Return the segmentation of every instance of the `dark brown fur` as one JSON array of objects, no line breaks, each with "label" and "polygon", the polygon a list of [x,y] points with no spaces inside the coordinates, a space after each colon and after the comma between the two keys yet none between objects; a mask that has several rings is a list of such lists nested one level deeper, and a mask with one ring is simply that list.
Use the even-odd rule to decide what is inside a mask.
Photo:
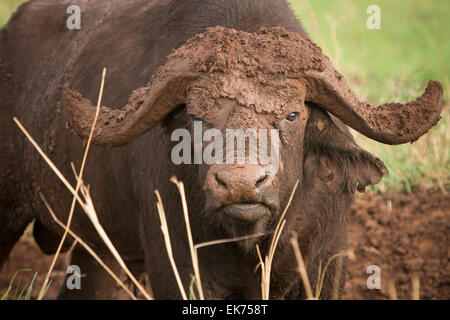
[{"label": "dark brown fur", "polygon": [[[14,115],[19,119],[70,181],[75,185],[70,165],[73,160],[78,169],[84,148],[80,139],[72,135],[66,127],[60,101],[64,89],[69,87],[79,91],[91,101],[96,101],[102,67],[108,67],[108,73],[103,104],[117,108],[125,104],[131,91],[147,83],[170,52],[210,26],[218,25],[253,32],[264,26],[282,26],[291,32],[305,33],[284,0],[150,1],[132,1],[112,0],[81,2],[82,31],[70,31],[65,28],[66,7],[78,1],[35,0],[22,6],[0,33],[0,227],[0,264],[6,260],[12,247],[32,219],[38,219],[36,234],[39,245],[48,253],[56,248],[61,230],[53,221],[37,194],[42,192],[61,219],[66,220],[72,198],[11,120]],[[189,284],[192,270],[178,191],[168,178],[175,175],[185,183],[195,243],[229,237],[218,222],[204,209],[207,195],[202,191],[201,171],[195,166],[174,166],[170,159],[170,127],[180,127],[175,121],[187,116],[182,110],[181,118],[167,118],[164,125],[158,126],[130,145],[110,150],[93,146],[89,156],[84,180],[91,185],[91,192],[102,224],[127,263],[144,260],[155,297],[163,299],[181,298],[166,254],[153,192],[156,188],[162,193],[176,261],[186,288]],[[272,274],[271,298],[299,299],[305,297],[287,236],[296,230],[312,283],[314,287],[319,261],[325,262],[333,255],[346,246],[346,218],[355,190],[377,182],[385,170],[382,162],[357,146],[345,126],[316,106],[309,105],[310,113],[304,139],[281,150],[285,168],[280,174],[280,206],[284,208],[296,179],[301,182],[287,215],[287,226],[276,252]],[[207,298],[232,299],[260,299],[260,272],[254,270],[258,262],[256,252],[244,252],[236,243],[201,248],[199,252],[200,269]],[[86,216],[77,209],[72,229],[109,260],[108,254]],[[63,291],[61,298],[105,298],[110,284],[106,280],[96,287],[86,285],[81,292]],[[98,270],[94,263],[78,250],[71,263],[81,265],[81,270]],[[335,264],[331,263],[321,297],[331,298]],[[267,251],[269,235],[260,241],[263,254]],[[97,271],[87,276],[95,279]]]}]

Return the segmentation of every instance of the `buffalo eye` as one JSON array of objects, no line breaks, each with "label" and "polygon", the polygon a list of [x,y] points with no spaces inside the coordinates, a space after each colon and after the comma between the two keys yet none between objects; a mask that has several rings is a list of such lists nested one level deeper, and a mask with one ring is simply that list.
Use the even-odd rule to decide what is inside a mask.
[{"label": "buffalo eye", "polygon": [[192,115],[193,122],[194,121],[201,121],[201,118],[200,117],[196,115]]},{"label": "buffalo eye", "polygon": [[292,112],[294,113],[290,113],[286,118],[287,120],[293,122],[291,121],[295,121],[298,118],[299,114],[298,112]]}]

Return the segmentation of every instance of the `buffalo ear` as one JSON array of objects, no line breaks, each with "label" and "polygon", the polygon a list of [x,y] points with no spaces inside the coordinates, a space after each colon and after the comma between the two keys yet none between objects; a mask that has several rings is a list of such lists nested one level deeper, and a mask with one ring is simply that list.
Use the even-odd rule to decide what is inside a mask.
[{"label": "buffalo ear", "polygon": [[356,168],[357,190],[363,192],[368,185],[375,185],[379,183],[386,172],[386,168],[383,162],[379,159],[375,157],[375,162],[371,161],[358,161],[355,166]]},{"label": "buffalo ear", "polygon": [[[338,119],[319,108],[315,106],[311,106],[311,111],[306,130],[305,139],[305,143],[306,159],[313,157],[315,160],[315,175],[332,190],[352,192],[356,189],[361,192],[369,185],[374,185],[380,182],[387,169],[382,161],[357,145],[346,126]],[[310,164],[305,168],[311,168]]]}]

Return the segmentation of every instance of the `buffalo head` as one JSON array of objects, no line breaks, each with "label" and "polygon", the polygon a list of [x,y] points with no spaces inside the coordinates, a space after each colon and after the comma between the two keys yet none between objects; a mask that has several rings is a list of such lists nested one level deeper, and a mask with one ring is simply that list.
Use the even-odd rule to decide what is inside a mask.
[{"label": "buffalo head", "polygon": [[[131,142],[153,127],[164,122],[168,115],[177,119],[181,125],[192,130],[196,121],[202,121],[202,130],[213,128],[225,135],[226,129],[243,130],[266,130],[277,129],[279,142],[279,163],[253,164],[244,163],[200,164],[196,167],[206,195],[205,211],[217,218],[228,233],[233,236],[266,231],[275,223],[287,201],[291,190],[298,179],[303,187],[304,201],[308,204],[308,193],[317,198],[317,190],[327,188],[333,192],[363,190],[366,185],[378,183],[386,169],[382,162],[357,146],[343,123],[370,138],[386,144],[398,144],[415,141],[439,121],[443,91],[440,82],[430,81],[424,94],[418,100],[404,104],[390,103],[374,107],[360,100],[348,87],[345,80],[316,45],[307,38],[295,33],[290,33],[281,28],[262,29],[256,33],[247,33],[216,26],[190,39],[186,44],[172,53],[147,86],[134,91],[125,107],[119,110],[102,107],[92,143],[109,147],[121,146]],[[95,115],[95,107],[78,93],[67,90],[64,99],[69,124],[80,137],[87,138]]]}]

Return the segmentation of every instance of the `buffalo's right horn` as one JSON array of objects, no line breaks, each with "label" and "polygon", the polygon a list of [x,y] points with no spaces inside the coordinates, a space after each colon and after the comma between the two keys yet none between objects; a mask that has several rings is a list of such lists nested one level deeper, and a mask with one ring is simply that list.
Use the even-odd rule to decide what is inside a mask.
[{"label": "buffalo's right horn", "polygon": [[[176,55],[164,64],[146,87],[134,90],[126,106],[119,110],[115,110],[107,107],[102,107],[98,117],[97,123],[92,140],[93,144],[111,147],[121,146],[132,142],[158,123],[175,107],[186,102],[186,90],[189,84],[197,76],[192,71],[190,59],[184,56]],[[78,92],[66,89],[63,99],[63,105],[66,110],[68,124],[75,131],[77,135],[84,139],[88,138],[96,112],[96,107]]]}]

